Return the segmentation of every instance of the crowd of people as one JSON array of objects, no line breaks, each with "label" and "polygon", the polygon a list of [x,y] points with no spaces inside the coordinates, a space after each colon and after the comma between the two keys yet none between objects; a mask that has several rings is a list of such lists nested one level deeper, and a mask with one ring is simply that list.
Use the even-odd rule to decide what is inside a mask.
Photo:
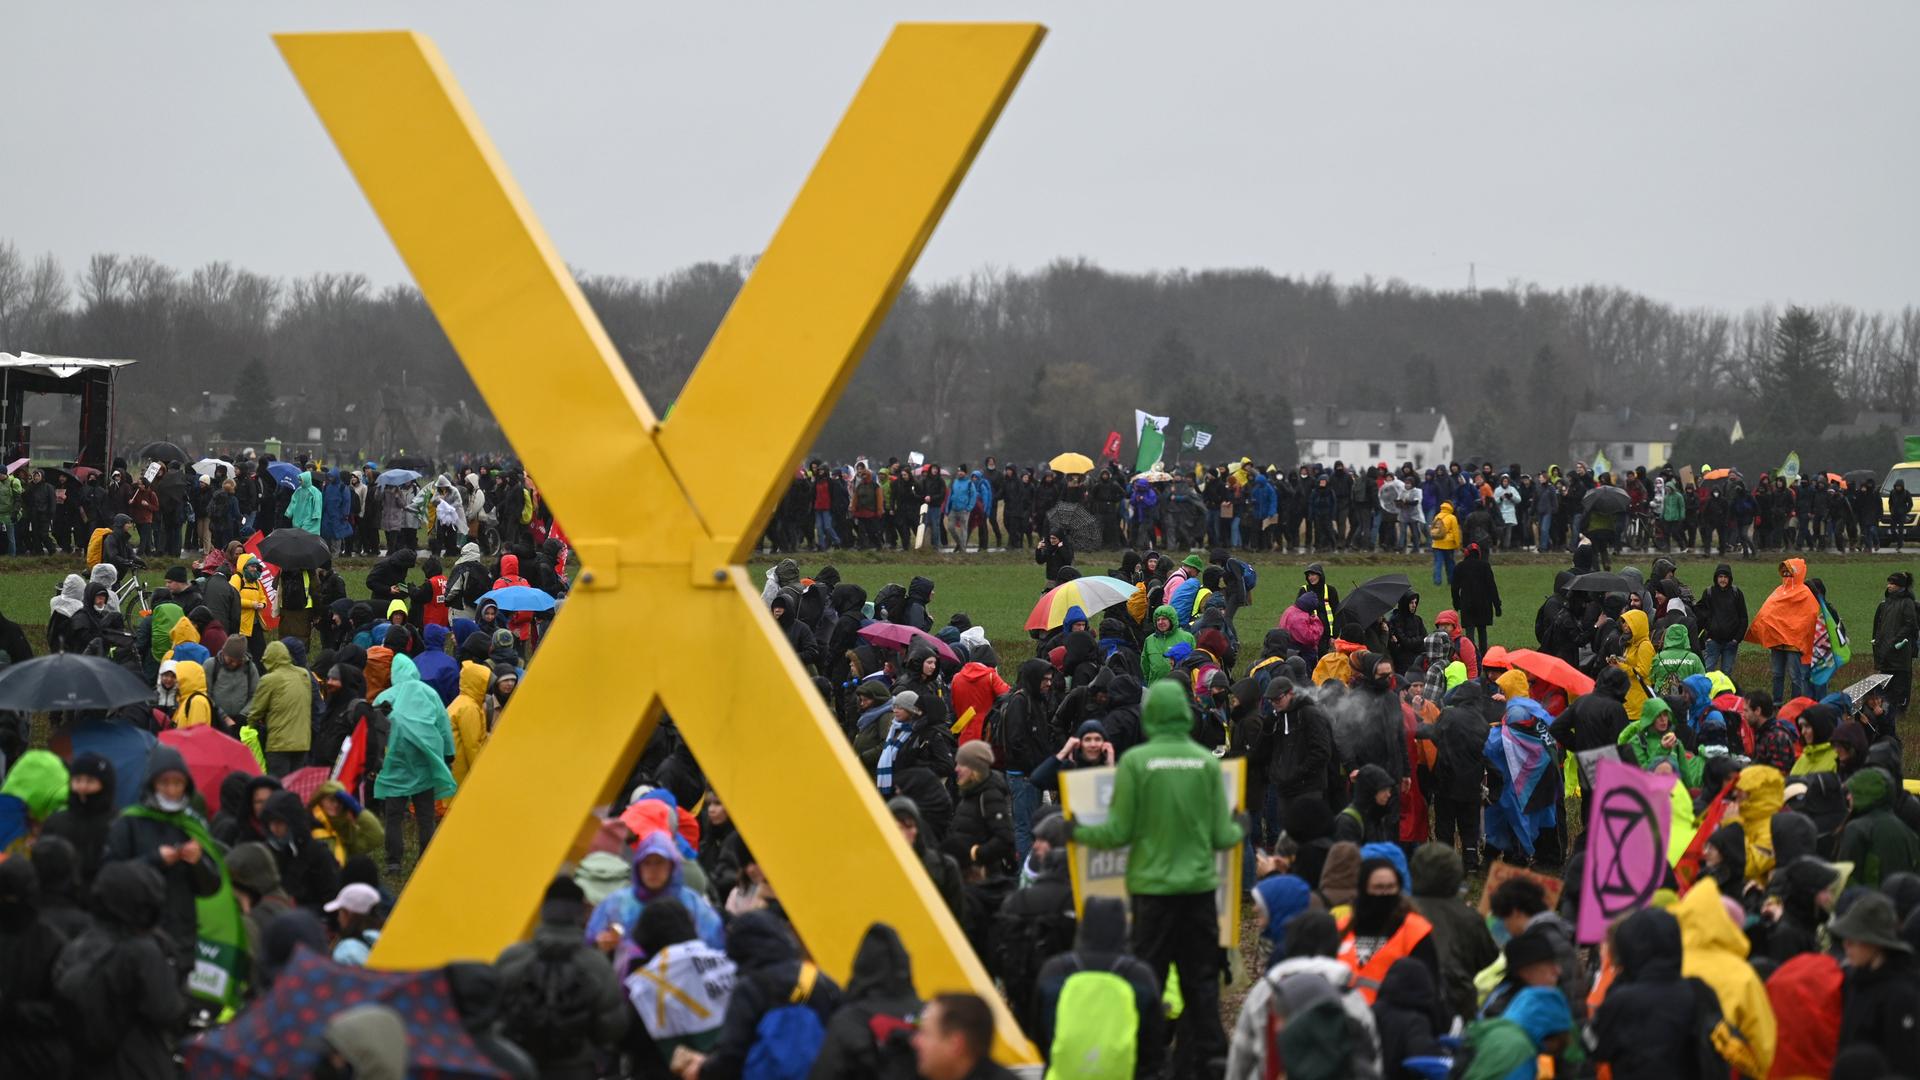
[{"label": "crowd of people", "polygon": [[322,536],[336,554],[370,556],[417,544],[424,528],[429,549],[450,555],[467,540],[483,541],[488,550],[521,540],[539,516],[551,519],[522,472],[508,464],[488,459],[464,459],[432,479],[408,470],[406,479],[370,460],[359,466],[320,467],[305,457],[282,463],[248,449],[226,460],[154,460],[139,468],[117,458],[108,472],[88,467],[34,467],[22,459],[0,479],[0,529],[9,555],[81,555],[104,529],[124,536],[117,560],[123,573],[141,559],[178,558],[185,552],[221,550],[232,541],[288,523]]},{"label": "crowd of people", "polygon": [[[1124,548],[1112,573],[1133,587],[1124,600],[1015,636],[938,607],[931,577],[867,587],[784,559],[767,569],[762,601],[839,724],[893,821],[1056,1076],[1382,1077],[1895,1075],[1920,1059],[1920,802],[1903,786],[1900,730],[1920,620],[1906,573],[1892,573],[1872,626],[1874,677],[1852,693],[1826,689],[1845,659],[1836,616],[1798,557],[1751,612],[1728,564],[1696,592],[1668,559],[1594,583],[1602,545],[1577,525],[1572,564],[1536,612],[1534,642],[1489,641],[1501,602],[1472,539],[1430,628],[1411,588],[1361,618],[1313,563],[1256,649],[1241,633],[1260,578],[1231,540],[1179,558]],[[0,1073],[37,1076],[171,1076],[207,1027],[264,1004],[302,946],[341,965],[365,964],[404,878],[408,847],[426,847],[539,648],[543,618],[480,600],[489,589],[521,584],[563,599],[569,586],[565,538],[537,513],[496,558],[467,538],[449,566],[397,535],[359,584],[325,566],[273,575],[240,543],[167,568],[150,614],[122,617],[112,559],[70,577],[50,603],[49,648],[111,656],[152,681],[152,700],[108,714],[55,715],[49,747],[30,750],[23,726],[0,723],[1,791],[25,809],[0,861]],[[969,992],[919,996],[907,953],[879,911],[839,986],[798,938],[769,876],[668,717],[547,894],[532,938],[463,973],[455,998],[472,1043],[507,1076],[995,1076],[993,1010]],[[1670,785],[1673,821],[1662,888],[1592,945],[1576,939],[1594,787],[1582,757],[1600,751]],[[318,1076],[401,1074],[410,1024],[374,1008],[331,1017]],[[1238,1015],[1222,1016],[1221,981],[1239,966],[1219,943],[1219,857],[1235,862],[1261,943],[1258,967]],[[203,791],[167,732],[202,728],[237,739],[259,766]],[[1072,850],[1124,849],[1127,901],[1074,897]],[[1061,813],[1063,773],[1115,765],[1107,814],[1095,824]],[[1734,683],[1742,645],[1768,654],[1772,688]],[[1041,547],[1048,587],[1077,580],[1072,553]],[[1224,798],[1221,762],[1243,759],[1245,788]],[[1498,871],[1481,913],[1466,902],[1468,883]],[[289,508],[305,501],[311,469],[292,480]]]},{"label": "crowd of people", "polygon": [[[1131,475],[1113,462],[1084,473],[1006,464],[988,456],[977,469],[965,461],[950,471],[936,462],[838,465],[815,460],[793,478],[764,540],[768,551],[943,548],[955,552],[1018,548],[1059,528],[1061,505],[1085,509],[1091,526],[1083,547],[1185,550],[1215,546],[1299,554],[1350,551],[1458,552],[1463,541],[1494,550],[1570,550],[1584,535],[1600,546],[1603,562],[1611,549],[1755,555],[1756,551],[1871,551],[1904,544],[1914,502],[1902,479],[1883,493],[1871,472],[1762,474],[1752,486],[1734,469],[1697,478],[1675,466],[1594,472],[1586,463],[1528,471],[1519,466],[1452,462],[1442,466],[1317,464],[1259,468],[1250,460]],[[1586,498],[1599,487],[1617,487],[1623,494],[1619,507],[1589,508]],[[1445,514],[1461,533],[1450,541],[1435,528]]]}]

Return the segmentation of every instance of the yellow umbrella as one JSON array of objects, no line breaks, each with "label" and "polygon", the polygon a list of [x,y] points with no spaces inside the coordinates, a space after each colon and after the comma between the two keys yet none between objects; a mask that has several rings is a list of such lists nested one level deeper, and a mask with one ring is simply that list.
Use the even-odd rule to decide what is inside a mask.
[{"label": "yellow umbrella", "polygon": [[1092,472],[1095,464],[1088,456],[1075,452],[1067,452],[1057,456],[1048,463],[1049,467],[1059,474],[1082,474]]}]

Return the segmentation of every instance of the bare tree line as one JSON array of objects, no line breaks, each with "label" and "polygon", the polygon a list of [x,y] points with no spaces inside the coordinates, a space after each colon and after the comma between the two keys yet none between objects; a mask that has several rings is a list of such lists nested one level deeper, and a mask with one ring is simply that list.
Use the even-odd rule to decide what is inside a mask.
[{"label": "bare tree line", "polygon": [[[1768,305],[1737,312],[1677,307],[1616,286],[1547,290],[1521,283],[1471,294],[1366,277],[1351,283],[1241,270],[1125,274],[1065,259],[1035,272],[982,271],[954,281],[909,284],[884,322],[817,447],[825,455],[924,453],[949,464],[986,455],[1026,461],[1068,449],[1095,452],[1110,429],[1129,434],[1134,408],[1212,426],[1218,435],[1209,457],[1243,454],[1284,463],[1295,456],[1291,417],[1298,406],[1438,408],[1453,418],[1462,453],[1557,461],[1573,410],[1630,406],[1653,411],[1751,411],[1779,312]],[[185,273],[145,256],[96,255],[76,272],[0,240],[0,350],[138,358],[121,382],[120,435],[130,441],[161,432],[162,412],[204,392],[229,393],[248,361],[260,360],[291,428],[426,403],[485,408],[419,294],[410,284],[376,288],[361,274],[320,273],[286,281],[216,262]],[[579,273],[579,284],[648,398],[664,412],[739,290],[751,260],[698,264],[650,281]],[[1833,378],[1848,410],[1920,411],[1920,308],[1881,313],[1833,303],[1815,310],[1837,347]],[[763,393],[783,393],[778,363],[767,364]],[[529,357],[527,378],[544,378],[537,356]]]}]

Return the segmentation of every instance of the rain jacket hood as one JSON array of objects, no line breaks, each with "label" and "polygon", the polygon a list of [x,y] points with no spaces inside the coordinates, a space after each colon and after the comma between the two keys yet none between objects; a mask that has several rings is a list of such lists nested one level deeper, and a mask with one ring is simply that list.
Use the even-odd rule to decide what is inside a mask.
[{"label": "rain jacket hood", "polygon": [[1142,728],[1150,740],[1185,739],[1192,726],[1192,715],[1186,703],[1186,694],[1178,685],[1170,681],[1161,681],[1153,684],[1147,691],[1142,709]]},{"label": "rain jacket hood", "polygon": [[912,999],[916,996],[913,986],[911,960],[896,931],[886,924],[877,922],[869,927],[858,948],[845,995],[846,1000],[855,1001],[871,998]]},{"label": "rain jacket hood", "polygon": [[1700,978],[1714,990],[1726,1019],[1746,1041],[1744,1047],[1737,1044],[1719,1047],[1724,1058],[1747,1075],[1765,1076],[1769,1073],[1777,1037],[1774,1016],[1764,986],[1747,960],[1751,946],[1746,936],[1734,923],[1723,904],[1721,890],[1711,877],[1702,877],[1670,910],[1682,928],[1682,975]]}]

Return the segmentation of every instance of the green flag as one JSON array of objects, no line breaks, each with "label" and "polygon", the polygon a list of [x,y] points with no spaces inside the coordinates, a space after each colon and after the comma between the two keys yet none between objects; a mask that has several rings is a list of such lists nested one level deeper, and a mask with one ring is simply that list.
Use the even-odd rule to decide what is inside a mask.
[{"label": "green flag", "polygon": [[1182,451],[1204,451],[1214,438],[1214,433],[1210,427],[1190,423],[1183,426],[1181,445]]},{"label": "green flag", "polygon": [[1142,410],[1136,409],[1136,439],[1138,448],[1135,473],[1148,471],[1164,459],[1165,432],[1170,423],[1169,417],[1151,415]]},{"label": "green flag", "polygon": [[1595,476],[1611,471],[1611,464],[1602,450],[1596,450],[1596,454],[1591,464],[1591,470]]},{"label": "green flag", "polygon": [[1786,460],[1779,469],[1779,475],[1790,480],[1798,480],[1801,474],[1801,462],[1797,451],[1789,453]]},{"label": "green flag", "polygon": [[1920,436],[1906,436],[1904,440],[1904,460],[1911,461],[1920,460]]}]

